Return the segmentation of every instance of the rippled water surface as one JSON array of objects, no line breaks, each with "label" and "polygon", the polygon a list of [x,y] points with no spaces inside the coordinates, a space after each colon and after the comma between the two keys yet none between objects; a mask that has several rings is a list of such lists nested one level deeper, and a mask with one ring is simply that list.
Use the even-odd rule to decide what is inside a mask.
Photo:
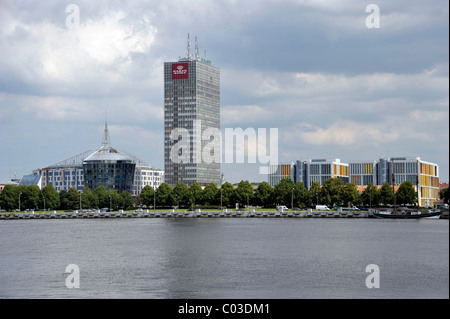
[{"label": "rippled water surface", "polygon": [[[22,220],[0,221],[0,298],[267,298],[271,299],[284,298],[449,298],[449,220],[424,219],[420,220],[337,219],[271,219],[263,218],[141,219],[49,220]],[[380,272],[380,288],[368,289],[366,285],[366,267],[369,263],[378,265]],[[66,278],[70,275],[64,271],[69,264],[77,264],[80,270],[80,289],[66,288]]]}]

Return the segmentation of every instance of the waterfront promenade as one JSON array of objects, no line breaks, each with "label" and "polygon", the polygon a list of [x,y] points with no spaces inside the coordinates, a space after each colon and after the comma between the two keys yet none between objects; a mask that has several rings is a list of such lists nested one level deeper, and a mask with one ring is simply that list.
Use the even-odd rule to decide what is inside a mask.
[{"label": "waterfront promenade", "polygon": [[78,211],[68,212],[58,212],[54,211],[42,212],[24,212],[6,213],[0,214],[0,220],[27,219],[80,219],[87,218],[91,219],[96,218],[98,219],[103,218],[370,218],[374,217],[373,211],[316,211],[312,210],[298,211],[279,211],[269,210],[265,211],[257,210],[238,211],[227,209],[220,211],[211,211],[206,210],[186,211],[171,210],[167,211],[146,209],[141,211],[137,210],[132,212],[119,210],[115,212],[107,212],[99,210],[95,210],[87,212]]}]

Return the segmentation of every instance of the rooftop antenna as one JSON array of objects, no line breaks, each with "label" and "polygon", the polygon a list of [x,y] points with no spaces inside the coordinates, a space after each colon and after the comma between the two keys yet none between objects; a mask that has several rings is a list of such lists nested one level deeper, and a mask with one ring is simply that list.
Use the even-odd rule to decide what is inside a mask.
[{"label": "rooftop antenna", "polygon": [[195,55],[196,60],[198,60],[200,56],[199,55],[199,48],[197,38],[197,36],[195,36],[195,53],[196,57]]},{"label": "rooftop antenna", "polygon": [[110,140],[108,127],[106,119],[105,120],[105,124],[104,133],[102,141],[102,147],[110,147]]},{"label": "rooftop antenna", "polygon": [[188,32],[187,39],[187,58],[190,59],[191,59],[191,55],[190,48],[191,45],[190,40],[190,36]]}]

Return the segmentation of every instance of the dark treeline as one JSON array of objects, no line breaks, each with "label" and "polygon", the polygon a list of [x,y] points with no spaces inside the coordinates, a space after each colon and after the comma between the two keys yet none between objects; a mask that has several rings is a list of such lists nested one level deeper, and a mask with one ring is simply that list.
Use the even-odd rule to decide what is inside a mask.
[{"label": "dark treeline", "polygon": [[[284,179],[274,187],[265,182],[260,183],[255,189],[249,181],[242,181],[235,186],[227,182],[220,187],[214,184],[210,184],[203,188],[197,182],[189,186],[179,182],[174,188],[163,182],[155,191],[151,186],[145,186],[140,195],[134,198],[127,192],[118,193],[113,189],[107,190],[103,185],[92,190],[85,187],[81,193],[74,188],[57,193],[52,185],[47,185],[41,190],[36,186],[17,186],[7,185],[0,194],[0,209],[8,211],[18,209],[20,204],[20,210],[31,209],[50,209],[71,210],[80,209],[80,203],[82,209],[104,208],[121,209],[131,209],[135,207],[153,207],[155,203],[158,208],[178,207],[182,208],[195,207],[223,207],[234,208],[237,202],[241,208],[248,205],[269,208],[281,205],[297,207],[302,209],[319,205],[335,206],[362,205],[369,207],[375,207],[381,205],[392,205],[394,197],[391,185],[385,184],[378,190],[376,186],[369,184],[361,194],[354,183],[343,184],[341,180],[332,178],[327,180],[321,186],[318,182],[314,182],[309,190],[300,182],[295,183],[288,179]],[[410,182],[404,182],[399,188],[395,195],[397,205],[415,205],[417,201],[417,194]]]},{"label": "dark treeline", "polygon": [[113,189],[108,190],[103,186],[99,186],[92,191],[86,186],[81,193],[74,188],[67,190],[63,190],[58,193],[52,185],[47,185],[41,191],[37,185],[27,186],[22,186],[6,185],[4,189],[0,194],[0,209],[9,211],[17,209],[23,210],[30,209],[75,210],[80,208],[80,203],[82,209],[105,208],[120,209],[128,209],[134,207],[134,198],[126,191],[119,194]]}]

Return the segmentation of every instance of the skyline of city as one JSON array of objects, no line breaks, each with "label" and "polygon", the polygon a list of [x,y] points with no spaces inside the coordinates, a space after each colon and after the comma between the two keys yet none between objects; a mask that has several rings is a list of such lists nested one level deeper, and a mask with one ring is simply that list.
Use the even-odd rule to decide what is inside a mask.
[{"label": "skyline of city", "polygon": [[[286,2],[279,6],[269,2],[235,4],[225,1],[214,5],[206,3],[186,6],[180,15],[180,7],[163,2],[150,6],[145,3],[100,6],[79,0],[79,26],[68,28],[66,6],[57,3],[33,4],[0,3],[0,136],[0,180],[28,175],[38,167],[43,167],[89,148],[97,148],[97,136],[104,130],[101,121],[107,111],[109,127],[117,148],[126,149],[157,168],[164,168],[164,98],[163,61],[177,61],[186,52],[186,34],[198,35],[201,54],[212,60],[221,69],[221,128],[279,128],[279,163],[300,158],[339,158],[344,161],[377,159],[397,156],[420,157],[439,165],[441,182],[449,181],[448,88],[448,3],[440,0],[428,5],[413,0],[406,7],[399,2],[379,1],[381,23],[378,29],[367,29],[365,5],[342,1],[328,5]],[[259,175],[259,164],[223,163],[221,168],[226,180],[233,183],[245,180],[256,182],[266,180],[266,175]],[[235,22],[234,27],[223,24],[232,17]],[[278,14],[272,19],[266,19],[274,12]]]}]

